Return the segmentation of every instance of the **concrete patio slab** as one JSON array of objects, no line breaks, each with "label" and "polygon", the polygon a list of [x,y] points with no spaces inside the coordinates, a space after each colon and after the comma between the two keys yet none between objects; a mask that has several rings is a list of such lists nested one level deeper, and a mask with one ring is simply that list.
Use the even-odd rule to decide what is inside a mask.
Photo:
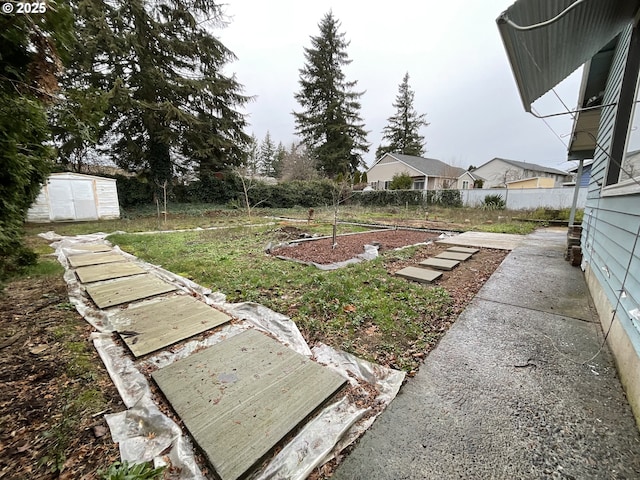
[{"label": "concrete patio slab", "polygon": [[[543,231],[527,236],[523,244],[511,253],[426,359],[415,378],[411,379],[333,475],[331,480],[444,479],[493,479],[572,478],[577,479],[640,478],[640,436],[607,346],[602,347],[602,331],[596,318],[575,318],[575,311],[582,312],[590,300],[582,273],[562,259],[567,233]],[[570,295],[554,313],[540,310],[554,297],[566,294],[563,284],[570,285]],[[531,298],[528,306],[521,306],[522,295]],[[528,286],[534,277],[539,278],[534,289]],[[510,295],[493,298],[501,289]]]},{"label": "concrete patio slab", "polygon": [[453,252],[447,251],[446,251],[434,256],[434,258],[443,259],[455,260],[460,261],[465,261],[472,257],[472,253]]},{"label": "concrete patio slab", "polygon": [[114,324],[129,324],[125,327],[128,332],[136,332],[136,334],[120,335],[135,357],[139,357],[166,347],[175,343],[219,326],[231,320],[230,316],[190,296],[182,295],[176,295],[157,299],[143,304],[130,306],[113,314],[110,318]]},{"label": "concrete patio slab", "polygon": [[82,266],[103,264],[108,263],[126,261],[125,257],[115,252],[98,252],[94,253],[86,253],[71,255],[67,257],[70,265],[74,268]]},{"label": "concrete patio slab", "polygon": [[517,235],[483,232],[470,232],[472,231],[435,241],[439,244],[485,248],[512,250],[521,244],[525,237],[521,235]]},{"label": "concrete patio slab", "polygon": [[86,290],[89,295],[96,304],[101,309],[134,301],[146,298],[176,290],[176,287],[166,282],[151,274],[145,274],[131,278],[119,279],[102,283],[96,283],[86,286]]},{"label": "concrete patio slab", "polygon": [[435,269],[449,271],[458,266],[460,262],[455,260],[450,260],[432,257],[433,258],[428,258],[418,263],[418,265],[425,267],[431,267]]},{"label": "concrete patio slab", "polygon": [[[543,243],[535,241],[539,238],[543,238],[544,233],[535,233],[530,235],[527,242],[506,257],[494,275],[497,280],[487,283],[479,293],[478,297],[489,300],[590,321],[593,317],[590,307],[590,299],[585,292],[583,272],[578,268],[567,268],[570,264],[564,260],[566,245],[566,233],[564,233],[564,248],[549,248]],[[499,278],[517,279],[517,284],[513,284],[509,281],[498,281]]]},{"label": "concrete patio slab", "polygon": [[88,283],[124,277],[145,273],[146,271],[136,264],[129,262],[115,262],[103,264],[79,267],[74,270],[79,279],[83,283]]},{"label": "concrete patio slab", "polygon": [[452,247],[447,248],[447,251],[454,252],[467,253],[474,254],[480,251],[476,248],[462,247],[458,246],[454,246]]},{"label": "concrete patio slab", "polygon": [[442,272],[433,270],[426,268],[422,268],[410,266],[402,269],[396,272],[395,275],[406,279],[416,281],[422,283],[431,283],[433,282],[442,276]]},{"label": "concrete patio slab", "polygon": [[345,384],[345,378],[299,354],[256,330],[249,330],[154,372],[152,376],[218,475],[223,480],[234,480],[244,476],[289,433]]}]

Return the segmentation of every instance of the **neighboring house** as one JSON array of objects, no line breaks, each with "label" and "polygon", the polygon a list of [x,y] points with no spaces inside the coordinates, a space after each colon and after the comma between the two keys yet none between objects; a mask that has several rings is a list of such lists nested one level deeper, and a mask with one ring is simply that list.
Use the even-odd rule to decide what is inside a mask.
[{"label": "neighboring house", "polygon": [[412,189],[419,190],[435,190],[457,188],[458,178],[465,170],[449,165],[440,160],[392,153],[387,153],[377,160],[367,172],[368,183],[376,190],[387,190],[394,176],[406,173],[413,179]]},{"label": "neighboring house", "polygon": [[573,168],[568,170],[568,173],[572,175],[575,178],[570,182],[567,184],[575,185],[576,182],[579,182],[579,187],[587,187],[589,184],[591,176],[591,172],[592,162],[584,162],[580,179],[576,178],[578,173],[579,167],[577,166]]},{"label": "neighboring house", "polygon": [[533,177],[520,180],[511,181],[506,184],[507,189],[549,188],[555,188],[555,182],[553,178],[545,177]]},{"label": "neighboring house", "polygon": [[517,161],[501,158],[494,158],[481,166],[473,170],[473,174],[484,178],[483,188],[505,188],[507,183],[513,181],[536,177],[548,177],[554,180],[554,186],[559,187],[564,183],[570,180],[570,176],[565,172],[555,169],[531,163]]},{"label": "neighboring house", "polygon": [[[587,199],[582,224],[582,267],[608,343],[615,357],[619,375],[636,418],[640,422],[640,173],[634,165],[640,149],[640,114],[638,86],[640,58],[639,0],[617,0],[573,2],[552,0],[520,0],[500,16],[498,23],[525,109],[531,111],[530,104],[585,63],[577,111],[574,115],[574,133],[569,146],[569,158],[593,158]],[[513,27],[514,22],[523,26],[541,24],[534,30],[524,30]]]},{"label": "neighboring house", "polygon": [[458,177],[457,186],[458,190],[464,190],[468,189],[481,188],[485,180],[474,172],[466,171]]}]

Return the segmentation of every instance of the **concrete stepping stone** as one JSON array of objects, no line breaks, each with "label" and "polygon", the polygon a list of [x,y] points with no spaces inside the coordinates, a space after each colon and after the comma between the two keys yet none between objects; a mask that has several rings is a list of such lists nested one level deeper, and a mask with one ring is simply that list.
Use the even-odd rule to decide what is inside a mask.
[{"label": "concrete stepping stone", "polygon": [[447,251],[465,253],[475,254],[475,253],[479,252],[479,249],[466,247],[454,246],[452,247],[447,248]]},{"label": "concrete stepping stone", "polygon": [[124,277],[146,273],[146,271],[136,264],[129,262],[115,262],[105,264],[93,265],[76,268],[75,272],[79,279],[83,283],[88,283]]},{"label": "concrete stepping stone", "polygon": [[461,261],[465,261],[472,257],[472,253],[451,252],[446,251],[434,256],[434,258],[454,260]]},{"label": "concrete stepping stone", "polygon": [[96,283],[86,286],[86,291],[99,308],[105,308],[130,302],[176,290],[176,287],[151,274],[145,274],[130,278],[119,279],[103,283]]},{"label": "concrete stepping stone", "polygon": [[426,268],[422,268],[410,266],[402,269],[396,272],[395,275],[406,279],[416,281],[422,283],[431,283],[433,282],[442,276],[442,272],[433,270]]},{"label": "concrete stepping stone", "polygon": [[436,258],[432,257],[425,260],[421,261],[418,265],[426,267],[431,267],[435,269],[449,271],[456,267],[460,262],[455,260]]},{"label": "concrete stepping stone", "polygon": [[76,267],[116,262],[125,261],[125,257],[115,252],[98,252],[94,253],[85,253],[67,256],[69,262],[72,267]]},{"label": "concrete stepping stone", "polygon": [[185,339],[214,328],[230,321],[230,316],[190,296],[182,295],[177,295],[157,299],[141,304],[129,306],[126,310],[120,310],[109,316],[113,324],[127,325],[120,330],[128,332],[119,334],[136,358],[164,348]]},{"label": "concrete stepping stone", "polygon": [[321,406],[346,383],[346,379],[331,370],[288,348],[264,334],[254,330],[248,330],[152,373],[153,378],[221,480],[233,480],[244,477],[294,429]]}]

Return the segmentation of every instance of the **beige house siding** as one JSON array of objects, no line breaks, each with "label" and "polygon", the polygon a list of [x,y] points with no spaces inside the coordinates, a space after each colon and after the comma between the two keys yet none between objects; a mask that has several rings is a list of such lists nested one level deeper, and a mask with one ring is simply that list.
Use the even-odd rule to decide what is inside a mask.
[{"label": "beige house siding", "polygon": [[[457,189],[463,190],[464,189],[473,189],[474,187],[474,183],[475,179],[468,173],[470,172],[466,172],[458,178],[457,185]],[[465,183],[466,181],[466,185],[465,187]]]},{"label": "beige house siding", "polygon": [[554,188],[556,182],[553,178],[545,177],[534,177],[521,180],[512,181],[507,183],[507,188],[510,189],[541,188]]},{"label": "beige house siding", "polygon": [[424,178],[423,174],[403,163],[395,161],[391,158],[387,158],[382,161],[370,169],[367,173],[367,178],[370,185],[377,189],[384,189],[384,184],[392,179],[394,175],[405,173],[409,174],[412,178],[417,177]]},{"label": "beige house siding", "polygon": [[534,177],[543,177],[553,179],[554,183],[552,186],[557,187],[561,187],[563,183],[567,181],[568,175],[563,175],[546,172],[535,169],[533,165],[531,169],[520,168],[501,159],[496,158],[472,171],[484,179],[483,188],[487,189],[492,188],[499,188],[503,187],[509,182],[526,179]]}]

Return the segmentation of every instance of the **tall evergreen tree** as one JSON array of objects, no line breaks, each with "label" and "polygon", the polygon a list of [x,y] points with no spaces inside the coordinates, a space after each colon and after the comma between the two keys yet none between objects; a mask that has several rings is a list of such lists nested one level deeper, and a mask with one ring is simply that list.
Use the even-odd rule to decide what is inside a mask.
[{"label": "tall evergreen tree", "polygon": [[259,147],[258,141],[254,134],[249,137],[249,141],[247,145],[247,152],[245,162],[244,161],[245,172],[251,176],[255,175],[259,172],[260,168]]},{"label": "tall evergreen tree", "polygon": [[369,145],[366,140],[366,132],[359,113],[361,106],[359,99],[364,93],[352,91],[357,81],[347,81],[342,68],[352,62],[345,51],[349,44],[345,39],[345,34],[339,31],[340,23],[329,11],[319,23],[320,35],[311,37],[311,47],[303,49],[306,61],[300,72],[300,91],[295,94],[296,99],[302,108],[302,112],[294,112],[297,133],[301,136],[310,153],[315,157],[319,171],[333,178],[339,174],[350,174],[363,164],[362,154],[368,151]]},{"label": "tall evergreen tree", "polygon": [[420,156],[424,155],[425,138],[420,134],[420,129],[429,125],[425,120],[426,114],[418,114],[413,105],[415,94],[409,85],[409,75],[407,71],[402,82],[399,86],[399,92],[392,106],[396,108],[396,113],[387,119],[388,123],[383,130],[383,140],[387,140],[389,144],[383,145],[381,144],[376,151],[376,158],[379,158],[386,153],[397,153],[416,156]]},{"label": "tall evergreen tree", "polygon": [[[97,110],[93,118],[100,123],[102,140],[118,165],[132,171],[146,174],[153,182],[160,184],[172,178],[176,169],[187,164],[201,173],[220,170],[244,162],[248,137],[243,131],[246,124],[244,116],[236,110],[250,99],[242,94],[242,87],[234,78],[222,74],[223,66],[236,57],[210,32],[223,23],[220,5],[208,0],[71,0],[76,18],[77,53],[65,78],[65,87],[76,91],[76,96],[68,95],[66,99],[77,98],[77,92],[85,94],[85,108]],[[99,103],[91,101],[90,96],[96,93],[109,96],[102,117]],[[74,139],[62,138],[63,145]]]},{"label": "tall evergreen tree", "polygon": [[282,178],[285,159],[287,152],[282,142],[279,142],[276,148],[275,156],[273,164],[273,176],[276,178]]},{"label": "tall evergreen tree", "polygon": [[260,170],[262,175],[271,177],[275,176],[274,167],[276,148],[275,144],[274,144],[269,131],[268,130],[260,146],[259,159],[260,157]]},{"label": "tall evergreen tree", "polygon": [[20,267],[35,261],[36,255],[23,245],[22,228],[28,209],[38,194],[51,168],[52,150],[47,145],[50,140],[46,111],[53,100],[58,87],[57,78],[72,32],[72,14],[64,3],[51,0],[47,3],[45,11],[31,14],[3,13],[0,17],[0,166],[0,275],[0,283]]}]

